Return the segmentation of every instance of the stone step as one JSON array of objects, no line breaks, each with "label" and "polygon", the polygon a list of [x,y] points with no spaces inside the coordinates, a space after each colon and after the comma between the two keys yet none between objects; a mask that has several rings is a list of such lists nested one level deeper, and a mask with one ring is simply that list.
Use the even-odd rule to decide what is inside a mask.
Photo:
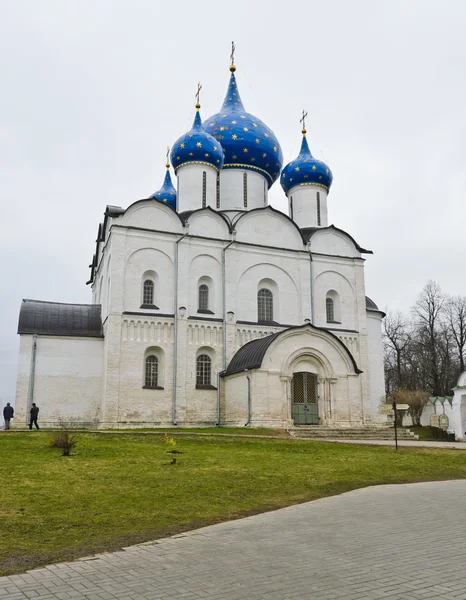
[{"label": "stone step", "polygon": [[[312,427],[298,428],[292,428],[287,431],[292,436],[299,439],[345,439],[378,440],[395,440],[394,428],[359,428],[355,429],[349,428],[326,428],[317,426],[313,429]],[[418,436],[414,435],[410,430],[404,429],[398,430],[398,440],[419,440]]]}]

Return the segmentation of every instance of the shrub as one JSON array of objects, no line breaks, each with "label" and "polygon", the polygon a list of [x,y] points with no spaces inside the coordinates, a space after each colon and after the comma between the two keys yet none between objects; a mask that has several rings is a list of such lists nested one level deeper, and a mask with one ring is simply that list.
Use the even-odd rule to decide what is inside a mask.
[{"label": "shrub", "polygon": [[78,436],[73,431],[74,425],[73,421],[66,421],[61,418],[58,419],[59,427],[56,431],[51,432],[50,437],[50,447],[60,448],[62,451],[62,456],[69,456],[71,452],[78,442]]},{"label": "shrub", "polygon": [[[397,404],[405,404],[409,405],[408,413],[411,417],[414,426],[420,426],[421,416],[424,409],[429,399],[429,394],[422,390],[408,390],[399,388],[388,397],[390,402],[396,401]],[[403,413],[400,411],[399,416],[397,413],[397,423],[401,425]]]}]

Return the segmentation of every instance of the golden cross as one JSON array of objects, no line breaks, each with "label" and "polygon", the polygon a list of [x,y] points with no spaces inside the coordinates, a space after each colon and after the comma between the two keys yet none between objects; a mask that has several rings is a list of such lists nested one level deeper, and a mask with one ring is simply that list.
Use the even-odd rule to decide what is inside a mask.
[{"label": "golden cross", "polygon": [[199,82],[198,85],[197,91],[195,95],[197,104],[199,104],[200,94],[201,88],[202,90],[202,86]]},{"label": "golden cross", "polygon": [[230,57],[231,61],[231,65],[233,66],[234,65],[234,61],[235,45],[234,41],[232,41],[232,49]]},{"label": "golden cross", "polygon": [[307,113],[304,109],[302,112],[302,119],[301,117],[300,121],[302,124],[303,131],[305,128],[305,120],[308,115],[308,111]]},{"label": "golden cross", "polygon": [[169,162],[169,159],[170,149],[167,145],[166,158],[166,164],[170,163]]}]

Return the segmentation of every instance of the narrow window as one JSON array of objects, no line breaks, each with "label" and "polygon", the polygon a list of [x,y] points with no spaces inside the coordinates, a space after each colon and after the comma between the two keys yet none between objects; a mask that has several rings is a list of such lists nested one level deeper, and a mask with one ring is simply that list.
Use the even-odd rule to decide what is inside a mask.
[{"label": "narrow window", "polygon": [[335,322],[334,313],[334,302],[332,298],[326,298],[326,312],[327,322]]},{"label": "narrow window", "polygon": [[317,192],[317,225],[320,226],[321,224],[321,213],[320,196],[320,192]]},{"label": "narrow window", "polygon": [[258,322],[273,322],[273,295],[271,291],[264,288],[258,291]]},{"label": "narrow window", "polygon": [[293,198],[291,195],[290,200],[290,217],[293,221]]},{"label": "narrow window", "polygon": [[267,183],[264,179],[264,206],[267,206]]},{"label": "narrow window", "polygon": [[211,384],[211,360],[208,355],[202,354],[197,357],[196,366],[196,386],[207,386]]},{"label": "narrow window", "polygon": [[154,388],[158,386],[158,361],[157,356],[151,355],[146,358],[145,365],[145,387]]},{"label": "narrow window", "polygon": [[205,208],[206,206],[206,173],[204,170],[203,174],[202,193],[202,207]]},{"label": "narrow window", "polygon": [[216,206],[218,210],[220,207],[220,174],[218,171],[217,175],[216,184]]},{"label": "narrow window", "polygon": [[208,286],[204,284],[203,284],[199,286],[199,293],[198,306],[199,306],[198,310],[201,311],[207,311],[209,308],[208,303],[209,290]]},{"label": "narrow window", "polygon": [[243,176],[243,199],[244,207],[247,208],[247,173],[244,173]]},{"label": "narrow window", "polygon": [[154,303],[154,282],[151,280],[145,280],[143,286],[143,304],[148,305],[153,305]]}]

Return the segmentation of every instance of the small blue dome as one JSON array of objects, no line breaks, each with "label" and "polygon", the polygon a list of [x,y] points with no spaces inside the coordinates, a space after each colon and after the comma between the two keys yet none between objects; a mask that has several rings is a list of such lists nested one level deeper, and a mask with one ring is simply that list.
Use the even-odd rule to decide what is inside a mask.
[{"label": "small blue dome", "polygon": [[286,194],[292,188],[298,185],[317,185],[325,188],[328,192],[331,186],[333,178],[332,172],[325,163],[314,158],[311,153],[306,138],[306,130],[303,128],[303,138],[300,152],[297,158],[285,166],[281,175],[281,184]]},{"label": "small blue dome", "polygon": [[266,177],[269,189],[278,178],[283,160],[282,151],[278,141],[271,129],[256,117],[246,112],[242,103],[234,74],[235,66],[230,66],[231,74],[228,90],[221,111],[207,119],[204,123],[206,130],[214,136],[222,145],[225,157],[224,162],[224,168],[234,168],[251,170],[261,173]]},{"label": "small blue dome", "polygon": [[191,163],[209,165],[218,170],[222,168],[224,160],[224,154],[221,144],[211,135],[204,130],[199,111],[200,105],[197,103],[195,118],[191,130],[179,138],[172,147],[171,157],[171,161],[176,173],[178,169],[184,165]]},{"label": "small blue dome", "polygon": [[169,170],[170,165],[166,163],[166,173],[162,187],[148,198],[156,199],[156,200],[169,206],[174,210],[176,210],[176,191],[172,183],[172,182]]}]

